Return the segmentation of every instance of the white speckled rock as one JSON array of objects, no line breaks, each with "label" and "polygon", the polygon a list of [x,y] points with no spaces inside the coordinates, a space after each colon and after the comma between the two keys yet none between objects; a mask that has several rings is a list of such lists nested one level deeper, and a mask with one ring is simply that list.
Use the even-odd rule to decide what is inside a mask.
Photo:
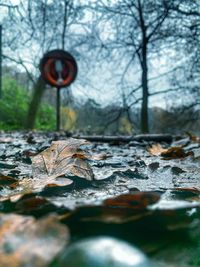
[{"label": "white speckled rock", "polygon": [[152,267],[151,263],[147,258],[141,251],[125,242],[117,239],[103,236],[103,237],[90,238],[82,240],[73,244],[67,248],[65,253],[61,257],[58,266],[61,267]]}]

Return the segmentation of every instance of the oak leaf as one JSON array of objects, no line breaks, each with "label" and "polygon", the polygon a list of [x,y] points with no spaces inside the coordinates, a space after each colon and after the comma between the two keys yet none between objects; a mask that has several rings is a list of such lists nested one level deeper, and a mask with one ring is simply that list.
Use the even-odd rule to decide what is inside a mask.
[{"label": "oak leaf", "polygon": [[73,212],[69,217],[68,214],[66,219],[74,223],[78,221],[86,222],[90,222],[95,221],[107,223],[123,223],[131,221],[136,221],[147,216],[152,212],[148,210],[148,206],[153,204],[160,200],[160,194],[153,192],[135,192],[132,194],[128,194],[120,195],[116,197],[107,199],[100,205],[86,206],[80,207]]},{"label": "oak leaf", "polygon": [[92,169],[89,164],[86,160],[88,158],[85,152],[79,148],[81,146],[87,144],[87,140],[80,140],[71,138],[67,140],[65,140],[52,142],[51,146],[36,156],[32,158],[32,162],[33,178],[49,178],[53,179],[60,176],[66,175],[80,176],[78,177],[84,178],[88,180],[92,180],[94,175]]}]

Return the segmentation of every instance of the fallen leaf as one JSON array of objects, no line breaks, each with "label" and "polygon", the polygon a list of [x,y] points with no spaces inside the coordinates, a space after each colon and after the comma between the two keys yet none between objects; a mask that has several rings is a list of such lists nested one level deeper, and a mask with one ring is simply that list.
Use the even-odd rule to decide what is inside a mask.
[{"label": "fallen leaf", "polygon": [[142,192],[138,191],[140,192],[135,192],[132,194],[126,194],[118,196],[117,197],[105,200],[103,204],[106,206],[113,207],[124,207],[136,209],[144,209],[149,205],[150,205],[156,202],[160,199],[160,194],[152,192]]},{"label": "fallen leaf", "polygon": [[185,152],[183,148],[181,147],[171,147],[167,149],[162,147],[160,144],[154,144],[156,145],[152,145],[152,147],[148,148],[148,152],[153,155],[157,156],[161,156],[165,159],[169,159],[184,158],[188,156],[193,155],[193,152]]},{"label": "fallen leaf", "polygon": [[74,176],[77,176],[81,178],[85,178],[86,180],[91,181],[94,179],[94,175],[91,167],[87,161],[77,158],[73,158],[71,161],[69,160],[67,168],[69,168],[70,172],[67,174],[70,174]]},{"label": "fallen leaf", "polygon": [[84,140],[78,140],[71,138],[64,141],[59,141],[53,142],[49,148],[38,154],[32,158],[32,162],[33,178],[24,178],[19,180],[0,174],[0,186],[4,187],[6,186],[12,189],[17,188],[17,190],[9,192],[7,191],[1,194],[0,201],[10,200],[10,201],[14,202],[21,198],[23,195],[33,193],[40,192],[44,189],[52,188],[57,187],[65,187],[70,185],[74,182],[72,180],[65,177],[65,175],[73,176],[85,179],[89,181],[93,180],[94,177],[92,169],[87,161],[88,157],[89,157],[86,152],[80,149],[80,145],[81,146],[89,143]]},{"label": "fallen leaf", "polygon": [[136,221],[141,219],[145,217],[151,213],[147,207],[157,202],[160,198],[160,194],[153,192],[133,192],[135,193],[121,195],[113,198],[107,199],[101,205],[97,206],[80,207],[73,212],[72,212],[71,216],[67,215],[67,220],[70,220],[75,223],[79,221],[85,222],[89,222],[94,221],[108,223],[124,223],[130,221]]},{"label": "fallen leaf", "polygon": [[147,149],[149,153],[156,156],[160,156],[162,152],[164,152],[168,150],[164,148],[159,144],[155,144],[153,145]]},{"label": "fallen leaf", "polygon": [[180,201],[167,201],[160,199],[160,194],[153,192],[136,192],[132,195],[128,194],[119,196],[115,198],[105,200],[102,205],[94,206],[95,205],[80,207],[70,214],[62,215],[61,219],[76,231],[76,232],[82,229],[93,228],[97,227],[99,230],[99,223],[115,225],[124,224],[128,227],[129,226],[131,231],[141,229],[146,231],[152,230],[157,232],[159,230],[170,230],[189,229],[191,225],[195,222],[199,213],[198,209],[200,206],[198,202]]},{"label": "fallen leaf", "polygon": [[14,178],[9,176],[4,175],[0,173],[0,187],[2,187],[7,186],[11,188],[15,188],[18,181],[16,181],[18,180]]},{"label": "fallen leaf", "polygon": [[62,141],[58,141],[52,142],[51,146],[39,154],[32,158],[32,162],[33,178],[55,178],[66,174],[78,176],[84,178],[88,180],[93,180],[94,177],[92,169],[86,159],[85,153],[80,149],[80,146],[87,144],[87,141],[70,138],[70,139]]},{"label": "fallen leaf", "polygon": [[6,267],[10,266],[15,267],[43,267],[48,266],[52,261],[65,246],[68,242],[69,238],[69,234],[67,228],[63,225],[59,223],[55,217],[50,216],[36,221],[33,217],[16,215],[14,214],[0,214],[0,267]]},{"label": "fallen leaf", "polygon": [[72,180],[64,177],[51,178],[45,177],[47,178],[41,179],[24,178],[15,183],[10,185],[10,189],[16,189],[11,191],[7,190],[1,194],[0,198],[0,202],[4,201],[9,200],[12,202],[16,202],[20,199],[25,195],[33,193],[37,193],[42,191],[45,189],[50,189],[56,188],[53,190],[60,188],[68,186],[69,186],[74,183],[73,182]]},{"label": "fallen leaf", "polygon": [[171,190],[174,190],[181,191],[190,192],[194,194],[196,194],[200,195],[200,190],[199,189],[194,187],[190,188],[183,188],[185,187],[181,188],[176,187]]},{"label": "fallen leaf", "polygon": [[21,188],[20,192],[21,194],[25,194],[35,192],[39,192],[43,190],[44,188],[49,187],[63,187],[71,185],[73,182],[72,180],[64,177],[55,177],[57,178],[49,177],[43,177],[43,179],[40,179],[39,176],[36,180],[36,178],[25,178],[19,182],[19,187]]},{"label": "fallen leaf", "polygon": [[52,212],[57,213],[59,213],[62,208],[63,207],[60,208],[57,206],[51,203],[50,201],[43,197],[32,194],[28,194],[23,196],[22,197],[22,198],[17,201],[14,206],[13,209],[15,212],[25,215],[32,215],[38,218],[39,217],[43,216]]},{"label": "fallen leaf", "polygon": [[169,159],[184,158],[188,156],[194,155],[193,154],[193,152],[185,152],[183,148],[181,147],[172,147],[167,150],[162,152],[161,155],[164,159]]}]

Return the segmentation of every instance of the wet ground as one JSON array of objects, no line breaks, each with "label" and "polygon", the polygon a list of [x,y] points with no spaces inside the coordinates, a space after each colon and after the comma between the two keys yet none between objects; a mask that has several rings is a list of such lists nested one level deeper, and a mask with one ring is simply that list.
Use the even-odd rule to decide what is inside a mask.
[{"label": "wet ground", "polygon": [[[91,155],[89,162],[95,177],[91,181],[78,177],[66,176],[74,181],[71,185],[54,190],[49,190],[38,192],[29,190],[25,192],[23,187],[12,188],[2,185],[0,193],[1,201],[1,212],[5,213],[12,212],[26,214],[26,210],[15,207],[22,205],[11,198],[19,194],[26,195],[30,194],[40,196],[48,202],[48,208],[43,208],[38,212],[42,215],[51,212],[55,212],[61,215],[81,207],[101,205],[104,200],[120,195],[138,192],[151,192],[159,195],[161,199],[149,208],[158,211],[173,211],[178,213],[168,221],[174,220],[173,227],[171,221],[167,231],[161,227],[158,231],[147,225],[150,219],[150,224],[154,223],[156,228],[159,224],[156,220],[156,214],[136,224],[125,223],[115,224],[106,224],[102,221],[91,225],[94,229],[91,234],[86,228],[91,227],[90,223],[84,225],[84,233],[76,233],[76,226],[72,231],[75,239],[89,235],[102,234],[117,236],[134,243],[147,253],[158,266],[168,267],[182,266],[180,267],[200,266],[200,213],[199,209],[200,203],[200,143],[198,139],[194,140],[187,136],[178,139],[174,138],[173,144],[161,143],[163,148],[174,147],[183,147],[185,153],[192,152],[187,156],[168,159],[164,158],[160,155],[153,155],[147,150],[155,143],[147,142],[103,143],[98,142],[87,144],[82,148]],[[17,132],[13,133],[0,133],[0,173],[20,181],[32,179],[32,157],[49,147],[52,141],[59,140],[67,140],[66,133],[34,133]],[[38,208],[32,211],[28,205],[29,214],[37,216]],[[166,212],[158,216],[162,220],[168,220]],[[175,227],[177,221],[177,231],[168,231],[171,228]],[[186,216],[193,217],[188,222]],[[137,230],[131,229],[134,224]],[[184,227],[180,227],[182,222]]]}]

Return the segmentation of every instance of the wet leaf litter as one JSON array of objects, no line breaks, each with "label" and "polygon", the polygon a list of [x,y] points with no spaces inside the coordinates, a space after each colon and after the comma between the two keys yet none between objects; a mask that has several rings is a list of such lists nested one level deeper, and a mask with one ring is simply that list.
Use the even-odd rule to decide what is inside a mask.
[{"label": "wet leaf litter", "polygon": [[[7,258],[6,252],[2,250],[2,267],[3,261],[8,263],[18,257],[17,266],[28,266],[32,258],[37,259],[35,266],[49,266],[55,262],[59,254],[66,250],[68,244],[83,238],[101,235],[114,236],[139,247],[158,266],[176,266],[179,259],[183,259],[180,266],[199,266],[200,244],[198,237],[200,237],[199,223],[200,217],[200,192],[199,159],[198,152],[200,148],[199,138],[190,134],[178,139],[174,138],[172,143],[158,143],[149,141],[109,143],[91,142],[81,139],[67,137],[65,133],[16,133],[2,133],[0,139],[0,209],[2,221],[9,220],[9,216],[20,216],[23,226],[23,220],[31,220],[39,225],[42,220],[56,220],[56,227],[62,231],[66,229],[65,245],[57,247],[57,252],[45,261],[41,256],[29,255],[25,256],[24,263],[21,259],[22,255],[17,250]],[[19,243],[28,240],[31,236],[22,237],[19,233]],[[8,228],[8,233],[0,232],[0,237],[4,240],[10,233]],[[11,233],[18,236],[17,227]],[[175,256],[166,258],[169,251]],[[47,243],[50,234],[47,232]],[[55,238],[60,238],[57,232]],[[192,248],[196,248],[196,255]],[[45,250],[40,254],[46,254]],[[8,246],[12,246],[10,241]]]}]

